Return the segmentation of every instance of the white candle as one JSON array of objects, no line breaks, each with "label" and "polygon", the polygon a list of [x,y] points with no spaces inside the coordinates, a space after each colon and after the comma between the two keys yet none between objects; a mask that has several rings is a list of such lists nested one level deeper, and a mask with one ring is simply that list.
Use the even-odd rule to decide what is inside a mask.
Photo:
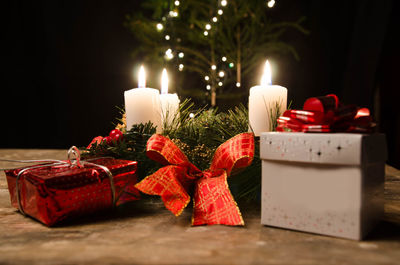
[{"label": "white candle", "polygon": [[281,114],[286,110],[287,102],[287,89],[284,87],[276,85],[272,85],[271,78],[271,72],[270,65],[267,59],[265,66],[263,75],[261,79],[261,84],[258,86],[254,86],[250,88],[249,103],[249,125],[252,129],[257,137],[262,132],[272,131],[271,125],[272,119],[279,118],[275,115],[277,107],[279,110],[279,114]]},{"label": "white candle", "polygon": [[157,132],[161,132],[161,121],[160,114],[161,112],[160,107],[159,90],[151,88],[147,88],[145,84],[145,73],[144,68],[142,65],[139,72],[139,77],[138,88],[130,89],[124,93],[125,104],[126,120],[127,130],[131,129],[132,125],[137,124],[143,123],[152,122],[154,126],[157,126]]},{"label": "white candle", "polygon": [[161,81],[161,93],[160,97],[161,109],[161,120],[163,125],[167,124],[171,124],[177,112],[178,112],[179,106],[180,101],[176,93],[172,94],[168,94],[168,77],[166,69],[163,69]]}]

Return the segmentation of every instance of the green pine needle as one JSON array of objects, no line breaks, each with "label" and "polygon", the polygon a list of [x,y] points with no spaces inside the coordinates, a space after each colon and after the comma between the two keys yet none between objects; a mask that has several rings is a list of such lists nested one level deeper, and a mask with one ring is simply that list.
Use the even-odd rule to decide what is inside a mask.
[{"label": "green pine needle", "polygon": [[[248,111],[245,106],[241,105],[225,113],[220,112],[216,109],[195,109],[193,103],[189,100],[185,100],[180,106],[178,114],[173,117],[170,122],[164,122],[162,130],[162,135],[166,136],[172,140],[185,154],[192,163],[202,170],[208,169],[215,151],[217,147],[236,135],[245,132],[249,132]],[[140,180],[154,172],[162,166],[158,163],[151,160],[146,156],[146,145],[148,140],[157,130],[151,122],[144,124],[137,124],[127,131],[123,128],[124,134],[123,140],[119,142],[114,142],[111,147],[104,142],[98,144],[94,144],[91,149],[86,149],[83,153],[85,157],[91,157],[110,156],[121,159],[132,160],[138,161],[138,176]],[[231,191],[234,197],[238,200],[242,199],[250,201],[260,200],[261,174],[261,162],[259,154],[260,137],[255,137],[255,156],[252,164],[240,172],[233,172],[233,174],[228,180]],[[280,115],[278,102],[272,112],[273,117],[268,117],[274,121]],[[120,109],[122,117],[124,114],[122,109]],[[116,119],[122,123],[124,119]]]}]

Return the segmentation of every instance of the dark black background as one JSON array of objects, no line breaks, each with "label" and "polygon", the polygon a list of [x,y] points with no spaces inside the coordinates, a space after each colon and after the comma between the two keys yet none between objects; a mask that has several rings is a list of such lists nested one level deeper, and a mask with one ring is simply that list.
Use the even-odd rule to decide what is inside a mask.
[{"label": "dark black background", "polygon": [[[141,62],[129,55],[138,43],[123,25],[125,15],[138,9],[141,1],[130,0],[64,1],[12,1],[2,6],[3,25],[3,79],[1,91],[1,127],[0,148],[66,148],[72,145],[85,146],[94,136],[107,134],[113,127],[111,123],[119,115],[116,106],[123,106],[123,92],[135,86],[132,70]],[[399,1],[382,0],[336,1],[317,1],[278,0],[270,15],[277,20],[295,20],[301,16],[308,17],[304,25],[312,33],[306,36],[290,31],[285,37],[297,50],[302,60],[297,61],[288,56],[276,56],[272,58],[277,69],[274,83],[286,86],[289,91],[289,100],[293,100],[295,107],[299,108],[307,97],[335,93],[346,103],[353,103],[370,108],[379,124],[379,129],[387,134],[389,150],[389,164],[400,167],[400,123],[398,74],[399,50],[400,44],[397,38],[399,25]]]}]

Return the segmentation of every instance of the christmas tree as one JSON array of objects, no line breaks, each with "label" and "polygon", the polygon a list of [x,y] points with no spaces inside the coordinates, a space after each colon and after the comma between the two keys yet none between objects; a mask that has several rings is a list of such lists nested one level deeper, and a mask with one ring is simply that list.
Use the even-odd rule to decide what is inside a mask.
[{"label": "christmas tree", "polygon": [[[248,93],[241,87],[243,82],[252,78],[248,75],[264,61],[266,57],[275,53],[287,53],[299,59],[295,49],[289,44],[282,40],[282,36],[288,29],[293,28],[303,33],[308,33],[301,25],[304,17],[294,22],[275,22],[270,19],[269,9],[274,7],[276,1],[254,0],[250,1],[242,0],[174,0],[148,0],[142,2],[142,11],[127,16],[126,25],[141,43],[135,48],[134,55],[141,54],[145,63],[163,65],[168,68],[171,74],[173,69],[179,72],[185,71],[199,74],[205,83],[196,88],[201,91],[208,90],[211,96],[211,106],[216,106],[216,94],[227,93],[237,95]],[[191,92],[191,97],[196,97],[196,93]],[[183,78],[183,73],[179,77]]]}]

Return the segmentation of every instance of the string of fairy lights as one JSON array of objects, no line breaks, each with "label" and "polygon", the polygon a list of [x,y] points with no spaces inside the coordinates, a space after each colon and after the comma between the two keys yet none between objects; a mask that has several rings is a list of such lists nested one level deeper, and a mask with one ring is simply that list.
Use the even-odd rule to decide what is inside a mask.
[{"label": "string of fairy lights", "polygon": [[[213,23],[218,23],[218,16],[222,16],[224,13],[224,8],[227,8],[228,4],[228,0],[217,0],[218,4],[215,15],[211,17],[210,22],[205,24],[203,33],[204,37],[208,37],[212,28]],[[167,16],[162,17],[162,21],[156,24],[157,30],[161,32],[164,30],[164,25],[168,18],[177,18],[179,15],[178,10],[181,3],[179,0],[175,0],[172,7],[172,10],[169,11]],[[176,54],[179,59],[183,59],[185,55],[182,51],[174,51],[169,47],[165,52],[165,59],[169,60],[173,59]],[[219,77],[217,85],[221,88],[223,85],[223,79],[226,75],[223,69],[218,70],[216,64],[211,64],[211,71],[218,71],[218,77]],[[225,56],[223,56],[219,59],[230,68],[232,68],[235,66],[233,62],[228,62],[228,58]],[[205,75],[203,79],[207,82],[206,89],[211,90],[210,80],[211,82],[210,75]],[[275,4],[275,0],[268,0],[266,3],[267,7],[272,8]],[[184,64],[178,60],[178,70],[183,72],[184,68]],[[171,35],[167,34],[163,37],[167,41],[171,40]],[[241,85],[238,81],[235,86],[240,87]]]}]

